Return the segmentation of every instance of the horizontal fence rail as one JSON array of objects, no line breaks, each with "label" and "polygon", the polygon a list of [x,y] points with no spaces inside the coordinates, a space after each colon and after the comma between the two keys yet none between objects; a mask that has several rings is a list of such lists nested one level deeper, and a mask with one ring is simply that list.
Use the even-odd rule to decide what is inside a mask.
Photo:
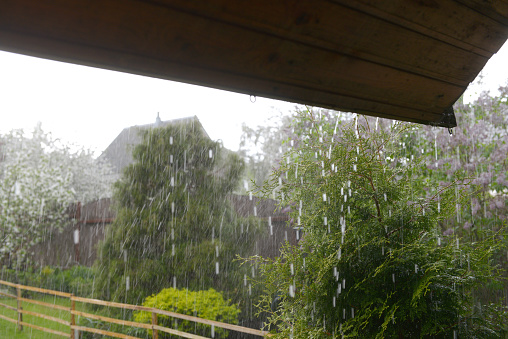
[{"label": "horizontal fence rail", "polygon": [[[157,320],[157,315],[162,315],[178,319],[186,320],[198,323],[258,336],[265,337],[269,335],[268,332],[240,326],[178,313],[142,306],[114,302],[110,302],[97,299],[78,297],[68,293],[22,285],[0,280],[0,284],[16,290],[17,294],[11,294],[4,291],[0,291],[0,296],[8,298],[15,299],[17,303],[16,307],[5,304],[0,302],[0,307],[17,312],[17,319],[0,314],[0,319],[16,324],[19,331],[23,330],[23,326],[25,326],[56,335],[73,339],[77,339],[76,335],[77,331],[87,332],[105,335],[112,337],[128,339],[140,339],[140,338],[124,334],[90,327],[80,326],[76,325],[76,316],[104,322],[149,330],[152,330],[152,338],[157,339],[159,332],[163,332],[189,339],[210,339],[205,337],[158,325]],[[75,307],[76,302],[117,308],[127,310],[131,310],[151,312],[151,324],[118,319],[89,313],[77,310]],[[22,290],[51,295],[57,297],[68,299],[71,303],[68,307],[22,297]],[[28,303],[68,312],[70,316],[70,321],[40,313],[28,311],[23,309],[23,303]],[[39,326],[23,321],[23,314],[36,317],[58,323],[70,327],[67,332],[59,331]]]}]

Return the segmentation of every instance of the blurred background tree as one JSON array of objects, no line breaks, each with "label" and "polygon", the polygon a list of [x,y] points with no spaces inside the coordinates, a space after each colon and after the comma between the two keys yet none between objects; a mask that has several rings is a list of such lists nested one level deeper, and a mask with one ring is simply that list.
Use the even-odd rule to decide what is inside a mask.
[{"label": "blurred background tree", "polygon": [[93,158],[91,151],[65,144],[52,138],[51,134],[44,132],[40,124],[34,128],[32,135],[27,136],[22,130],[14,130],[0,137],[0,240],[0,266],[15,267],[29,263],[30,248],[42,240],[52,230],[60,230],[70,221],[68,210],[70,204],[79,201],[86,202],[108,196],[112,183],[109,179],[110,169]]},{"label": "blurred background tree", "polygon": [[244,166],[242,159],[234,153],[223,148],[220,143],[212,141],[194,124],[182,123],[143,132],[143,141],[133,150],[134,162],[125,169],[122,177],[115,186],[115,200],[117,204],[117,217],[108,232],[99,252],[99,259],[96,263],[98,296],[109,300],[140,304],[144,298],[169,287],[187,288],[194,291],[212,288],[225,293],[225,297],[239,303],[245,302],[247,298],[242,299],[244,271],[234,259],[237,254],[245,256],[251,254],[253,239],[261,231],[260,220],[238,218],[227,197],[238,185]]}]

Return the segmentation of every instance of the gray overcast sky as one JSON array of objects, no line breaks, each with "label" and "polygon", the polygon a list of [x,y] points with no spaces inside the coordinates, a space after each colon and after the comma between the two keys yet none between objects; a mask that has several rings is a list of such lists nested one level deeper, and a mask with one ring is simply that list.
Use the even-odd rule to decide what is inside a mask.
[{"label": "gray overcast sky", "polygon": [[[162,120],[166,120],[193,115],[197,115],[212,139],[222,139],[227,148],[237,150],[240,139],[242,122],[254,126],[262,124],[267,118],[279,112],[286,113],[295,108],[295,104],[258,97],[253,104],[249,95],[239,94],[163,80],[24,56],[0,51],[0,133],[4,133],[12,129],[21,128],[30,131],[40,120],[44,130],[52,132],[55,137],[92,149],[99,155],[124,127],[153,123],[159,111]],[[508,80],[508,42],[489,62],[484,70],[484,83],[482,87],[471,86],[466,93],[466,99],[485,88],[494,91]]]}]

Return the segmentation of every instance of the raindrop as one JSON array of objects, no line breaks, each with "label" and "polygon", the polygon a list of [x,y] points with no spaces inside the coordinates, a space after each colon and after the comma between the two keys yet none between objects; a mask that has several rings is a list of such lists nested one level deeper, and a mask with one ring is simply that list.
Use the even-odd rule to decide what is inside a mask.
[{"label": "raindrop", "polygon": [[343,319],[345,319],[346,315],[346,311],[344,307],[343,309]]},{"label": "raindrop", "polygon": [[249,192],[249,200],[252,201],[252,192]]},{"label": "raindrop", "polygon": [[127,262],[127,250],[124,249],[123,251],[124,261],[125,262]]},{"label": "raindrop", "polygon": [[211,328],[211,337],[214,338],[215,334],[215,327],[212,323]]},{"label": "raindrop", "polygon": [[219,255],[219,248],[217,244],[216,246],[216,257],[220,256]]},{"label": "raindrop", "polygon": [[75,245],[79,244],[79,242],[80,234],[78,229],[75,229],[73,233],[73,237],[74,243]]},{"label": "raindrop", "polygon": [[394,284],[395,282],[395,275],[396,274],[392,273],[392,280]]},{"label": "raindrop", "polygon": [[173,201],[171,204],[171,211],[173,215],[175,211],[175,205]]},{"label": "raindrop", "polygon": [[257,216],[257,209],[255,205],[253,211],[254,216]]},{"label": "raindrop", "polygon": [[354,308],[351,308],[351,317],[354,318]]},{"label": "raindrop", "polygon": [[171,177],[170,182],[170,184],[173,188],[175,186],[174,177]]},{"label": "raindrop", "polygon": [[247,286],[247,276],[248,275],[244,274],[244,286]]},{"label": "raindrop", "polygon": [[294,275],[294,266],[291,262],[290,267],[290,271],[291,275]]},{"label": "raindrop", "polygon": [[384,193],[384,197],[385,203],[387,200],[387,195],[388,194]]},{"label": "raindrop", "polygon": [[441,240],[439,236],[437,239],[437,243],[439,247],[441,244]]},{"label": "raindrop", "polygon": [[415,274],[419,273],[418,272],[418,266],[419,265],[415,264]]},{"label": "raindrop", "polygon": [[217,276],[219,273],[219,262],[216,262],[215,267],[215,272]]},{"label": "raindrop", "polygon": [[341,247],[339,247],[338,254],[338,260],[342,259],[341,258],[342,253],[341,252]]},{"label": "raindrop", "polygon": [[130,278],[128,275],[126,278],[126,291],[129,291],[130,289]]},{"label": "raindrop", "polygon": [[172,256],[176,255],[175,254],[175,244],[172,244]]},{"label": "raindrop", "polygon": [[343,279],[342,282],[342,288],[345,289],[346,281],[346,279]]},{"label": "raindrop", "polygon": [[173,143],[173,138],[171,135],[169,139],[170,145],[174,144]]},{"label": "raindrop", "polygon": [[294,287],[295,286],[291,285],[289,287],[289,293],[290,297],[294,298],[295,294]]},{"label": "raindrop", "polygon": [[323,193],[323,201],[326,202],[327,198],[326,193]]},{"label": "raindrop", "polygon": [[176,276],[173,276],[173,288],[177,289],[175,288],[177,287],[176,280]]},{"label": "raindrop", "polygon": [[326,227],[327,223],[327,218],[325,215],[324,220],[324,224]]},{"label": "raindrop", "polygon": [[333,306],[335,309],[336,305],[336,298],[337,297],[333,296]]}]

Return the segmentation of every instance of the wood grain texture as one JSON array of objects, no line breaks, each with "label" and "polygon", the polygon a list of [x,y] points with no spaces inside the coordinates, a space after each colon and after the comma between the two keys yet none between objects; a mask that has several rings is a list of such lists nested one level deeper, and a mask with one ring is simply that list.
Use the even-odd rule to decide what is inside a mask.
[{"label": "wood grain texture", "polygon": [[132,0],[56,0],[49,2],[30,0],[5,0],[0,3],[0,48],[9,51],[183,82],[317,106],[428,124],[440,124],[444,113],[460,96],[490,58],[508,38],[507,11],[503,0],[412,0],[383,2],[372,0],[347,1],[343,0],[258,1],[232,0],[205,1],[165,0],[140,1]]}]

